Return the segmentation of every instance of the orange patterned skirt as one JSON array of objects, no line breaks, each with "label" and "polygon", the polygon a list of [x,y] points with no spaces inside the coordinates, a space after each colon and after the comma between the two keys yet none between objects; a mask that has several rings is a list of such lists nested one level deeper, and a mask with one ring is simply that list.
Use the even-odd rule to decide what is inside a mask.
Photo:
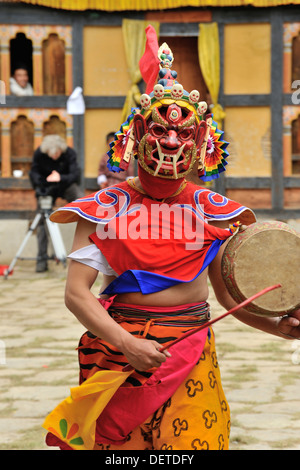
[{"label": "orange patterned skirt", "polygon": [[[223,392],[212,330],[209,331],[201,357],[188,376],[171,397],[144,422],[131,431],[123,445],[117,445],[104,443],[97,439],[94,450],[141,450],[145,449],[162,450],[225,450],[229,448],[230,416],[229,407]],[[155,340],[161,344],[166,345],[186,332],[207,321],[209,317],[209,307],[206,303],[181,306],[181,309],[151,309],[142,307],[114,304],[109,310],[112,317],[124,328],[136,336]],[[99,370],[122,370],[127,361],[123,354],[111,345],[87,332],[81,338],[78,350],[80,367],[80,384]],[[145,372],[134,371],[126,380],[123,386],[128,387],[140,386],[147,381],[155,369]]]}]

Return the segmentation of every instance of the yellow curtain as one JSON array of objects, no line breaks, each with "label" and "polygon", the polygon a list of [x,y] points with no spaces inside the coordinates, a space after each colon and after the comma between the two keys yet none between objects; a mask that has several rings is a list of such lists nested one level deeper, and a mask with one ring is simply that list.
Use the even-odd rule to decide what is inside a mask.
[{"label": "yellow curtain", "polygon": [[159,35],[159,22],[152,22],[140,20],[132,20],[124,19],[122,22],[122,29],[125,49],[126,59],[129,70],[131,82],[131,87],[127,95],[123,109],[121,123],[125,122],[133,107],[135,107],[140,104],[140,98],[141,94],[138,87],[138,83],[142,78],[139,68],[139,61],[145,50],[146,39],[145,28],[150,24],[154,27],[158,37]]},{"label": "yellow curtain", "polygon": [[220,55],[219,40],[218,27],[217,23],[204,23],[199,25],[198,48],[199,60],[202,73],[212,99],[213,108],[212,111],[214,119],[218,124],[218,128],[222,129],[222,122],[225,116],[224,110],[218,102],[220,82]]},{"label": "yellow curtain", "polygon": [[162,10],[170,8],[193,7],[230,7],[243,6],[266,7],[272,7],[292,4],[296,5],[300,5],[300,0],[9,0],[18,3],[26,3],[59,9],[72,10],[89,10],[118,11],[135,10],[139,11],[156,10]]}]

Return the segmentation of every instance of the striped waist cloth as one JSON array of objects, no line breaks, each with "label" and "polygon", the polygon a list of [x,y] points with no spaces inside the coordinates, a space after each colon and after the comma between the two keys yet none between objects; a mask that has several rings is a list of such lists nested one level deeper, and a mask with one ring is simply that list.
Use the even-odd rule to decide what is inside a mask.
[{"label": "striped waist cloth", "polygon": [[206,302],[202,302],[172,307],[159,307],[141,306],[116,303],[109,307],[108,312],[116,322],[143,322],[148,323],[150,320],[152,324],[167,326],[190,327],[198,326],[210,319],[210,305]]}]

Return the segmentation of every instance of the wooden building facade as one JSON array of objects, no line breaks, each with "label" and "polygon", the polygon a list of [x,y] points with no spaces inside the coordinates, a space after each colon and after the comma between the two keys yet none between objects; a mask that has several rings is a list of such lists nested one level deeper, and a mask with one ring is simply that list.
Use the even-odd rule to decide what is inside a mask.
[{"label": "wooden building facade", "polygon": [[[123,26],[124,20],[143,23],[155,22],[159,30],[159,43],[167,41],[174,53],[174,68],[178,73],[179,80],[187,90],[199,89],[202,99],[221,109],[221,125],[230,144],[227,171],[211,187],[217,191],[253,208],[257,212],[283,219],[300,218],[300,1],[272,0],[212,0],[176,1],[177,8],[172,8],[172,0],[144,0],[142,10],[138,1],[79,0],[73,1],[28,0],[21,2],[0,2],[0,129],[0,218],[27,217],[37,206],[28,176],[33,153],[45,134],[57,133],[65,137],[69,145],[75,147],[82,170],[81,184],[87,193],[97,190],[96,181],[99,161],[105,150],[105,135],[119,129],[125,101],[129,91],[137,87],[136,102],[144,83],[135,83],[128,62]],[[216,103],[199,59],[198,43],[202,24],[217,24],[219,56],[218,60],[220,84]],[[10,95],[9,80],[14,65],[21,59],[28,66],[34,96],[20,97]],[[72,116],[67,113],[66,102],[72,91],[78,86],[82,87],[86,109],[85,114]],[[13,176],[16,169],[24,171],[20,179]]]}]

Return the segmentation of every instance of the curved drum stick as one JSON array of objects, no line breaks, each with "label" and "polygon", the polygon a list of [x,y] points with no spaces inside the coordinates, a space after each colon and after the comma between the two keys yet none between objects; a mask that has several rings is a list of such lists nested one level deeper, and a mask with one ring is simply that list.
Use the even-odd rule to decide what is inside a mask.
[{"label": "curved drum stick", "polygon": [[[277,288],[281,287],[281,284],[277,284],[266,288],[255,294],[226,312],[218,317],[205,323],[198,327],[194,329],[189,331],[170,343],[166,346],[162,347],[159,351],[162,352],[188,337],[189,336],[203,329],[204,329],[227,316],[236,312],[240,309],[243,308],[257,298]],[[123,368],[124,373],[126,371],[133,370],[133,367],[129,364]]]}]

